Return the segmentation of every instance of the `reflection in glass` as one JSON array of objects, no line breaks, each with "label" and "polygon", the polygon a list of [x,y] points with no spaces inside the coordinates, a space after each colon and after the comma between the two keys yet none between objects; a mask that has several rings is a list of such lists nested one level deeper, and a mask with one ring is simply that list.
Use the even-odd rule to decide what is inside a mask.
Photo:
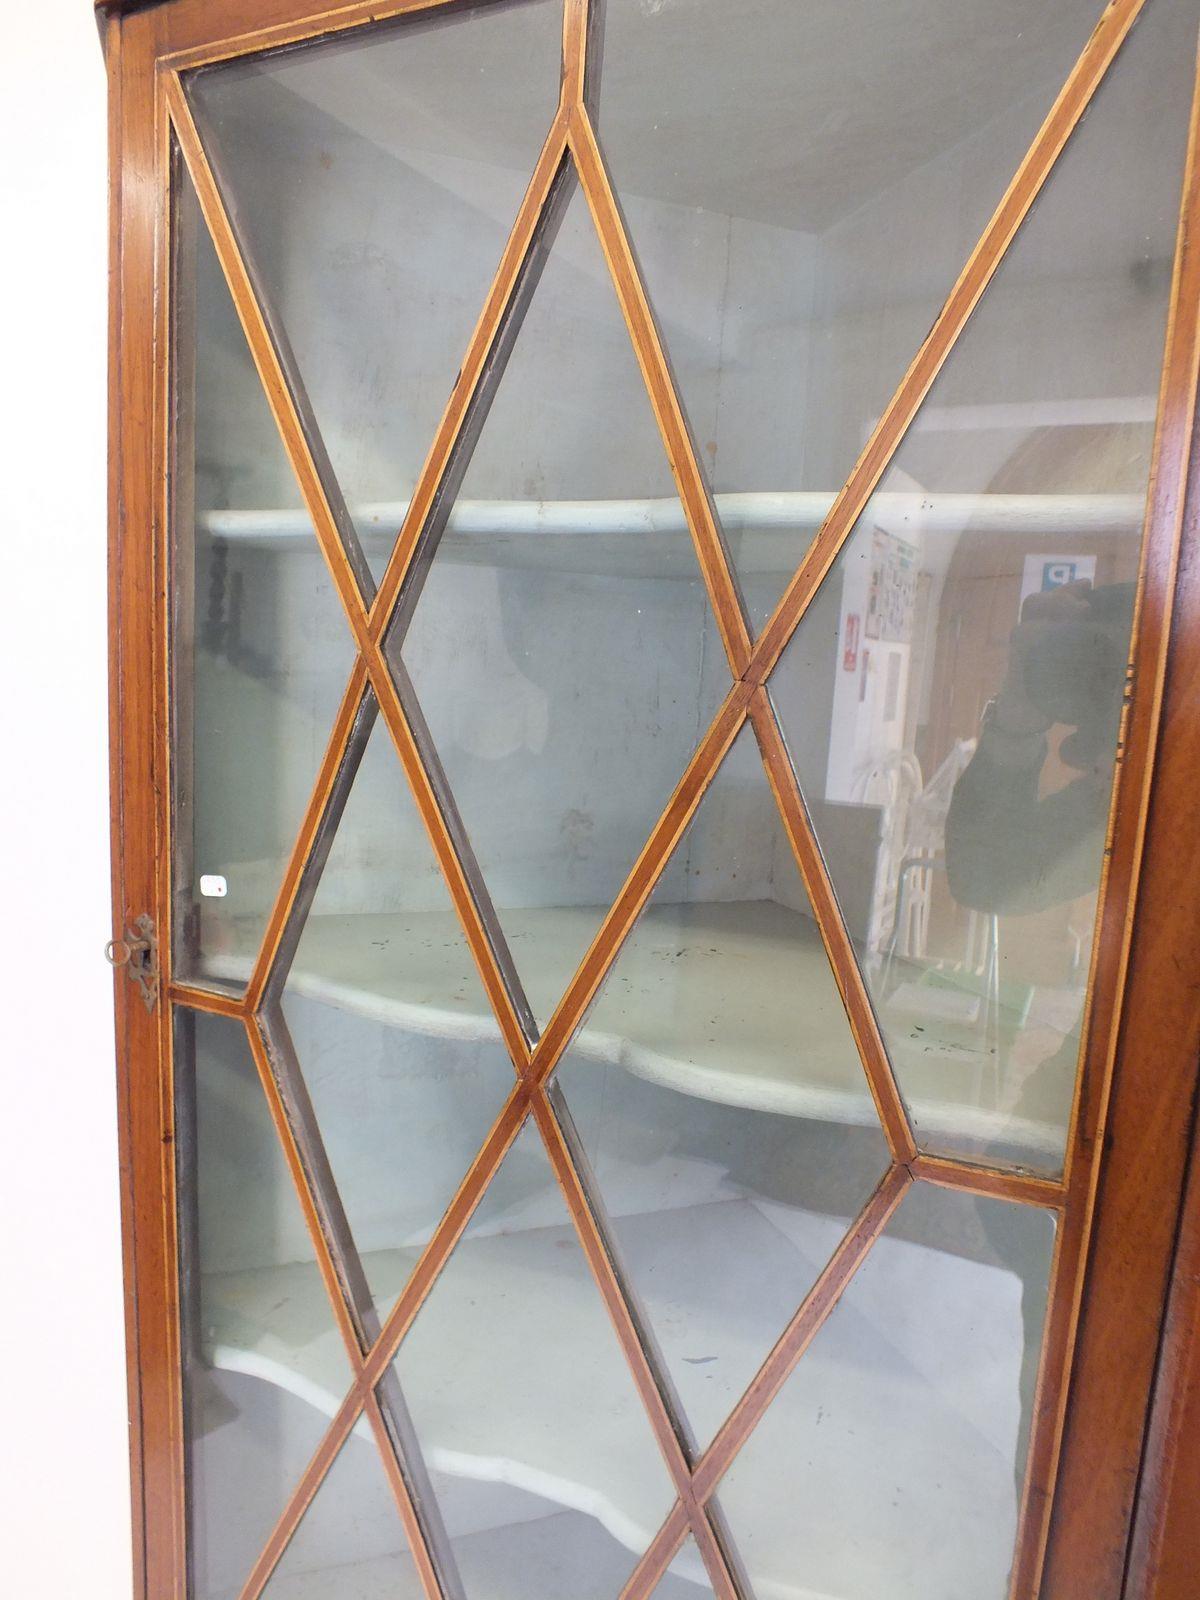
[{"label": "reflection in glass", "polygon": [[[956,346],[931,394],[769,684],[840,897],[868,908],[852,924],[880,1021],[924,1149],[1060,1172],[1069,1120],[1129,643],[1195,46],[1195,8],[1172,0],[1146,13]],[[1140,131],[1162,126],[1152,162],[1135,158]],[[855,860],[839,856],[849,829],[873,835]]]},{"label": "reflection in glass", "polygon": [[226,1600],[237,1595],[350,1383],[350,1367],[316,1263],[311,1239],[276,1136],[242,1023],[176,1010],[176,1054],[185,1300],[185,1390],[187,1401],[190,1520],[195,1600]]},{"label": "reflection in glass", "polygon": [[526,0],[453,9],[448,15],[414,16],[297,51],[236,61],[190,75],[187,88],[199,128],[263,294],[288,345],[374,577],[381,574],[558,103],[561,60],[561,0]]},{"label": "reflection in glass", "polygon": [[556,1076],[607,1209],[630,1288],[639,1296],[699,1445],[707,1445],[749,1383],[888,1166],[888,1154],[844,1008],[749,727],[740,734]]},{"label": "reflection in glass", "polygon": [[[305,807],[353,660],[350,636],[261,386],[193,189],[181,170],[177,187],[175,423],[173,475],[174,604],[173,609],[174,709],[175,977],[230,989],[244,986]],[[280,527],[274,507],[287,512]]]},{"label": "reflection in glass", "polygon": [[670,1479],[535,1127],[529,1122],[521,1132],[400,1348],[394,1367],[409,1407],[469,1600],[563,1600],[614,1600],[675,1499]]},{"label": "reflection in glass", "polygon": [[958,0],[954,3],[821,0],[694,0],[678,5],[606,0],[598,127],[753,617],[760,624],[777,598],[943,302],[1100,15],[1100,0]]},{"label": "reflection in glass", "polygon": [[536,286],[401,645],[403,657],[537,1020],[548,1018],[713,715],[729,679],[691,541],[641,375],[583,196],[576,190],[550,245]]},{"label": "reflection in glass", "polygon": [[913,1187],[723,1480],[717,1493],[759,1600],[790,1600],[814,1594],[862,1600],[1003,1600],[1007,1593],[1054,1236],[1053,1216],[1037,1210],[919,1184]]},{"label": "reflection in glass", "polygon": [[376,722],[357,767],[343,775],[351,787],[281,994],[282,1030],[290,1042],[378,1313],[385,1317],[514,1085],[514,1072],[387,729]]}]

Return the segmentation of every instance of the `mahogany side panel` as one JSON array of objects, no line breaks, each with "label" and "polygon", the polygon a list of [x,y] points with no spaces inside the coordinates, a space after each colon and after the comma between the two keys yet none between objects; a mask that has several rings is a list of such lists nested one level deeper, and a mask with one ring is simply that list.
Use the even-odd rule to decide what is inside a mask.
[{"label": "mahogany side panel", "polygon": [[1126,1592],[1131,1600],[1193,1600],[1200,1571],[1200,1121],[1195,1112],[1187,1198],[1177,1248],[1140,1491]]}]

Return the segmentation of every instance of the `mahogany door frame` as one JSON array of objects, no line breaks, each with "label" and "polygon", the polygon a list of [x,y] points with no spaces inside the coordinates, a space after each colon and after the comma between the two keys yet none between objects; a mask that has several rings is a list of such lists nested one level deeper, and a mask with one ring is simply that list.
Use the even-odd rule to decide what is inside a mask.
[{"label": "mahogany door frame", "polygon": [[[1064,1292],[1048,1333],[1046,1371],[1070,1376],[1040,1389],[1031,1483],[1056,1482],[1052,1502],[1035,1488],[1025,1515],[1046,1534],[1044,1578],[1036,1588],[1043,1540],[1028,1539],[1020,1592],[1056,1600],[1183,1600],[1170,1581],[1189,1519],[1175,1510],[1187,1463],[1179,1426],[1198,1385],[1186,1262],[1197,1252],[1200,1179],[1185,1210],[1194,1107],[1200,1078],[1200,841],[1195,790],[1200,768],[1200,450],[1195,449],[1200,334],[1200,177],[1194,116],[1142,574],[1138,666],[1129,683],[1120,783],[1111,825],[1103,915],[1096,943],[1082,1100],[1072,1154],[1088,1177],[1082,1201],[1063,1212]],[[169,917],[168,806],[165,783],[168,712],[165,450],[167,360],[163,257],[168,139],[157,65],[240,51],[454,0],[182,0],[129,4],[99,6],[110,88],[110,577],[114,937],[148,911],[162,927]],[[115,984],[134,1519],[136,1593],[158,1600],[186,1595],[183,1420],[175,1216],[173,1087],[168,997],[151,1012],[119,972]],[[752,719],[770,765],[780,762],[761,685],[878,479],[1144,0],[1113,0],[1035,146],[822,528],[804,568],[753,648],[732,608],[718,613],[729,652],[740,664],[737,716]],[[930,1181],[962,1181],[915,1154],[908,1165]],[[585,116],[574,149],[581,166],[593,158]],[[631,322],[637,313],[636,266],[620,262],[630,276]],[[799,813],[787,820],[798,838],[808,825]],[[644,340],[654,342],[653,318],[645,307]],[[591,182],[605,182],[597,154]]]},{"label": "mahogany door frame", "polygon": [[1195,1116],[1187,1192],[1180,1223],[1136,1509],[1128,1573],[1129,1592],[1153,1600],[1191,1600],[1200,1570],[1200,1361],[1200,1116]]}]

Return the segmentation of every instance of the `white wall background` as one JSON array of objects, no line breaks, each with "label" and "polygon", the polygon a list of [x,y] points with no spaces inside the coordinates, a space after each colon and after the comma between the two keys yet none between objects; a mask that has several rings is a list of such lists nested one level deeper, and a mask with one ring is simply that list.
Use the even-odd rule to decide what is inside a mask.
[{"label": "white wall background", "polygon": [[[124,1600],[130,1593],[128,1486],[111,988],[100,950],[109,933],[107,802],[105,564],[106,144],[104,67],[89,0],[41,0],[5,8],[0,70],[3,248],[0,252],[0,462],[3,468],[3,531],[0,537],[0,727],[3,731],[0,831],[5,893],[0,936],[4,997],[0,1052],[0,1150],[2,1333],[0,1337],[0,1592],[27,1600]],[[42,625],[49,611],[57,620],[55,635]]]}]

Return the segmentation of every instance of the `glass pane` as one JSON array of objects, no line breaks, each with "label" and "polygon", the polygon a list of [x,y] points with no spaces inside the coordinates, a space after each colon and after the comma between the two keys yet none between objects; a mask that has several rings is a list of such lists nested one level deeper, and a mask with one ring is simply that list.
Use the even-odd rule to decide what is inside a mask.
[{"label": "glass pane", "polygon": [[668,1570],[653,1591],[654,1600],[714,1600],[714,1593],[701,1557],[693,1536],[689,1535]]},{"label": "glass pane", "polygon": [[381,574],[558,103],[561,60],[561,0],[526,0],[413,17],[302,50],[238,61],[189,76],[189,97],[244,245],[294,360],[374,576]]},{"label": "glass pane", "polygon": [[749,727],[740,734],[558,1072],[558,1081],[590,1163],[632,1286],[642,1301],[683,1407],[701,1445],[707,1445],[749,1383],[888,1166],[888,1154],[846,1014]]},{"label": "glass pane", "polygon": [[536,1130],[530,1122],[521,1132],[407,1336],[394,1363],[431,1476],[469,1600],[563,1600],[614,1600],[675,1500],[670,1479]]},{"label": "glass pane", "polygon": [[756,625],[768,614],[919,346],[1102,11],[1102,0],[978,0],[845,3],[840,0],[692,0],[686,5],[607,0],[598,126]]},{"label": "glass pane", "polygon": [[343,774],[351,789],[282,993],[282,1012],[344,1208],[377,1309],[384,1317],[470,1165],[516,1079],[386,726],[378,721],[357,770]]},{"label": "glass pane", "polygon": [[758,1597],[817,1595],[856,1600],[1003,1600],[1007,1593],[1054,1236],[1052,1214],[917,1184],[909,1194],[722,1482],[718,1495]]},{"label": "glass pane", "polygon": [[[1133,606],[1195,50],[1196,9],[1177,0],[1149,8],[1015,243],[770,683],[923,1148],[1058,1173],[1070,1112]],[[848,852],[848,835],[870,843]]]},{"label": "glass pane", "polygon": [[667,459],[586,203],[577,190],[556,234],[402,644],[403,656],[534,1011],[541,1023],[554,1008],[730,683]]},{"label": "glass pane", "polygon": [[272,1124],[244,1029],[239,1022],[176,1010],[176,1051],[184,1304],[184,1362],[188,1436],[188,1487],[195,1600],[220,1600],[237,1594],[350,1384],[351,1373],[291,1178]]},{"label": "glass pane", "polygon": [[[175,563],[173,620],[174,684],[175,977],[236,990],[244,986],[307,801],[353,658],[349,632],[268,407],[192,187],[180,172],[177,195],[175,439],[172,485]],[[281,508],[284,516],[264,515],[266,508]]]},{"label": "glass pane", "polygon": [[394,1498],[378,1454],[370,1426],[362,1418],[339,1453],[286,1548],[263,1593],[263,1600],[424,1600],[424,1591],[413,1562]]},{"label": "glass pane", "polygon": [[[454,1552],[468,1600],[617,1600],[630,1565],[627,1554],[588,1512],[550,1508],[540,1496],[526,1496],[506,1485],[495,1491],[493,1501],[481,1484],[472,1484],[470,1508],[457,1514],[465,1531],[454,1534]],[[673,1573],[655,1593],[657,1600],[703,1600],[707,1591],[676,1580]],[[455,1493],[447,1479],[439,1478],[439,1490]]]}]

